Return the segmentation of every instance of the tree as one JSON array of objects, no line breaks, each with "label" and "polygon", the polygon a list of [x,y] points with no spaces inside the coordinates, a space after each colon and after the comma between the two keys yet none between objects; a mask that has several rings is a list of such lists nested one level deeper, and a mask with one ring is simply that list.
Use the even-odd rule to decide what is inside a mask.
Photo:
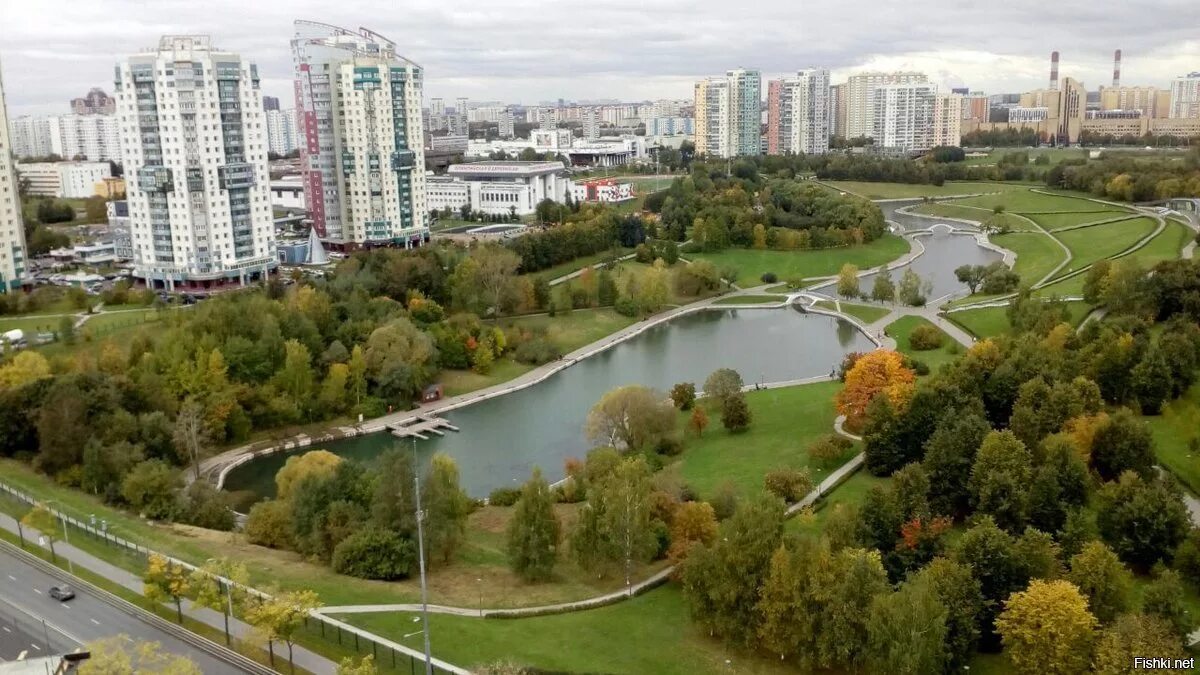
[{"label": "tree", "polygon": [[1119,615],[1129,609],[1131,598],[1132,576],[1112,551],[1101,542],[1090,542],[1077,554],[1070,559],[1070,567],[1066,579],[1074,584],[1087,599],[1090,611],[1102,625],[1109,623]]},{"label": "tree", "polygon": [[56,562],[56,554],[53,543],[57,539],[58,523],[54,514],[40,502],[34,505],[20,520],[21,525],[32,528],[40,532],[46,540],[51,552],[52,560]]},{"label": "tree", "polygon": [[1027,590],[1014,593],[1005,604],[1005,608],[996,621],[997,629],[1002,637],[1006,654],[1017,671],[1069,675],[1086,672],[1089,666],[1097,621],[1087,608],[1086,599],[1072,583],[1063,580],[1051,581],[1033,580]]},{"label": "tree", "polygon": [[1155,344],[1151,344],[1145,351],[1142,358],[1130,373],[1131,381],[1135,396],[1143,414],[1158,415],[1163,405],[1172,395],[1173,374],[1171,365],[1162,351]]},{"label": "tree", "polygon": [[757,633],[763,647],[779,656],[781,660],[796,652],[804,637],[802,621],[798,615],[804,602],[802,577],[806,570],[802,569],[803,560],[782,545],[775,550],[770,559],[767,576],[760,590],[756,609],[760,623]]},{"label": "tree", "polygon": [[971,294],[976,293],[978,286],[982,283],[987,271],[987,267],[982,265],[962,265],[955,269],[954,273],[958,281],[967,285]]},{"label": "tree", "polygon": [[585,427],[588,439],[612,446],[623,444],[627,450],[636,451],[644,448],[674,431],[677,418],[676,413],[669,399],[653,389],[637,385],[628,385],[608,391],[589,412]]},{"label": "tree", "polygon": [[947,612],[945,621],[946,629],[944,640],[947,658],[948,671],[961,670],[974,654],[980,635],[979,622],[984,600],[980,588],[980,583],[972,575],[972,570],[967,566],[939,556],[911,577],[915,582],[927,585]]},{"label": "tree", "polygon": [[170,601],[176,606],[178,623],[182,624],[182,611],[181,607],[182,599],[191,592],[191,578],[188,572],[182,565],[153,552],[148,558],[147,567],[143,574],[144,594],[146,598],[154,602],[164,603]]},{"label": "tree", "polygon": [[249,607],[245,614],[245,619],[268,644],[272,668],[274,667],[273,644],[277,641],[284,641],[288,648],[288,656],[291,670],[294,674],[293,647],[296,634],[303,626],[306,618],[315,610],[322,606],[316,591],[306,590],[281,592]]},{"label": "tree", "polygon": [[838,275],[837,292],[841,297],[853,299],[862,296],[858,276],[858,267],[849,263],[845,263],[841,268]]},{"label": "tree", "polygon": [[844,388],[834,397],[838,413],[846,416],[846,426],[853,430],[861,429],[866,417],[867,407],[878,394],[883,394],[893,406],[903,406],[911,398],[915,380],[915,373],[904,365],[904,358],[899,353],[889,350],[876,350],[862,356],[846,374]]},{"label": "tree", "polygon": [[698,437],[702,436],[704,429],[708,426],[709,422],[708,416],[705,410],[702,406],[695,406],[690,416],[688,424]]},{"label": "tree", "polygon": [[729,397],[741,392],[743,385],[742,377],[734,370],[727,368],[720,368],[709,375],[704,384],[703,393],[705,397],[715,401],[720,405]]},{"label": "tree", "polygon": [[954,554],[955,561],[969,568],[980,586],[980,591],[985,602],[979,621],[982,636],[986,643],[991,643],[995,636],[993,623],[1001,602],[1014,592],[1023,588],[1029,579],[1024,561],[1020,559],[1012,537],[998,527],[990,517],[982,516],[976,525],[969,529],[962,537]]},{"label": "tree", "polygon": [[159,520],[169,520],[175,517],[178,507],[177,491],[181,484],[178,472],[162,460],[153,459],[140,462],[126,475],[121,484],[121,493],[128,504],[148,518]]},{"label": "tree", "polygon": [[710,545],[717,535],[718,524],[715,512],[712,506],[706,502],[689,501],[681,504],[676,509],[671,521],[670,534],[671,543],[668,552],[668,557],[676,564],[685,559],[692,547],[699,545]]},{"label": "tree", "polygon": [[541,581],[551,577],[558,553],[558,545],[561,533],[561,526],[553,508],[553,495],[540,470],[535,467],[529,481],[523,486],[520,499],[516,503],[507,531],[509,564],[516,574],[527,581]]},{"label": "tree", "polygon": [[336,675],[376,675],[378,671],[375,665],[373,655],[369,654],[364,656],[356,662],[353,657],[344,657],[337,666]]},{"label": "tree", "polygon": [[1097,525],[1100,534],[1122,561],[1138,567],[1148,568],[1160,560],[1169,559],[1188,533],[1190,521],[1178,487],[1162,478],[1147,481],[1133,471],[1126,471],[1117,481],[1104,485],[1097,494]]},{"label": "tree", "polygon": [[459,472],[454,460],[447,455],[439,453],[434,455],[421,492],[424,517],[424,533],[426,554],[431,560],[440,555],[442,563],[448,563],[464,539],[466,519],[470,511],[470,501],[459,485]]},{"label": "tree", "polygon": [[896,288],[891,276],[890,271],[885,264],[875,276],[872,287],[871,295],[871,299],[881,302],[894,302],[896,295]]},{"label": "tree", "polygon": [[243,530],[248,542],[272,548],[284,549],[293,547],[290,517],[290,505],[287,501],[275,499],[258,502],[251,507]]},{"label": "tree", "polygon": [[[605,307],[614,305],[619,296],[619,291],[611,273],[607,270],[602,269],[599,273],[597,279],[597,298],[599,306]],[[537,281],[549,284],[543,277],[538,277]],[[544,306],[539,303],[539,307]]]},{"label": "tree", "polygon": [[249,581],[249,574],[245,564],[225,558],[210,559],[201,567],[193,570],[188,581],[188,588],[192,591],[194,604],[219,612],[223,615],[227,647],[232,643],[229,628],[229,618],[236,608],[240,609],[244,604],[246,596],[246,586]]},{"label": "tree", "polygon": [[159,642],[136,641],[126,635],[122,634],[90,642],[83,648],[91,655],[79,665],[79,675],[114,675],[130,673],[137,673],[141,675],[202,675],[202,669],[187,657],[165,652]]},{"label": "tree", "polygon": [[1031,475],[1031,458],[1028,449],[1009,431],[992,432],[986,436],[975,458],[968,484],[976,510],[980,513],[990,515],[1001,528],[1013,532],[1023,529],[1026,521],[1028,508],[1028,485]]},{"label": "tree", "polygon": [[[393,399],[410,399],[416,397],[432,377],[436,366],[436,349],[432,338],[406,318],[397,318],[373,330],[367,340],[365,354],[366,372],[376,385],[376,391],[383,397]],[[354,363],[352,354],[351,366],[353,372]]]},{"label": "tree", "polygon": [[871,604],[868,624],[867,663],[871,671],[913,675],[944,672],[949,656],[946,645],[948,612],[935,591],[927,582],[913,580],[904,583],[894,592],[886,592],[875,597]]},{"label": "tree", "polygon": [[1091,466],[1104,481],[1116,480],[1126,470],[1135,471],[1145,477],[1153,475],[1154,456],[1153,451],[1153,441],[1149,429],[1127,409],[1123,409],[1108,417],[1107,421],[1096,430],[1091,447]]},{"label": "tree", "polygon": [[871,616],[862,609],[870,606],[874,598],[887,592],[889,585],[879,551],[849,548],[838,552],[835,558],[836,579],[828,590],[829,601],[822,619],[825,628],[818,633],[817,646],[823,666],[855,669],[862,665],[868,645],[868,622]]},{"label": "tree", "polygon": [[923,280],[910,266],[904,271],[897,288],[897,297],[902,303],[912,306],[923,306],[931,289],[931,283]]},{"label": "tree", "polygon": [[1115,623],[1103,631],[1096,643],[1093,671],[1099,675],[1121,675],[1131,672],[1131,665],[1136,669],[1136,659],[1150,656],[1168,659],[1185,659],[1187,655],[1178,638],[1167,623],[1158,617],[1141,614],[1127,614],[1118,618]]},{"label": "tree", "polygon": [[37,381],[50,378],[52,374],[49,363],[43,355],[37,351],[27,350],[20,352],[8,363],[0,367],[0,390],[18,388]]},{"label": "tree", "polygon": [[1145,589],[1142,596],[1142,613],[1160,619],[1168,625],[1178,640],[1178,644],[1186,644],[1195,624],[1183,602],[1184,590],[1179,573],[1162,565],[1156,565],[1154,571],[1154,579]]},{"label": "tree", "polygon": [[289,498],[294,488],[310,477],[326,478],[333,475],[342,460],[340,456],[325,450],[312,450],[299,455],[294,455],[288,458],[282,468],[275,475],[276,491],[276,499],[285,500]]},{"label": "tree", "polygon": [[194,478],[200,481],[200,458],[210,441],[203,408],[198,402],[190,398],[183,405],[175,420],[173,439],[176,448],[182,450],[186,453],[186,459],[194,466]]},{"label": "tree", "polygon": [[341,539],[332,550],[331,565],[335,572],[361,578],[388,581],[408,578],[417,564],[417,545],[413,540],[392,530],[384,529],[374,524],[370,524]]},{"label": "tree", "polygon": [[968,486],[971,472],[978,448],[992,428],[979,414],[971,413],[966,415],[952,414],[944,417],[924,444],[924,457],[922,465],[930,479],[931,491],[929,497],[931,511],[936,514],[956,516],[966,513],[971,499],[971,492]]},{"label": "tree", "polygon": [[696,389],[694,383],[688,382],[683,382],[675,385],[671,388],[670,396],[676,407],[680,410],[688,410],[692,408],[696,398]]},{"label": "tree", "polygon": [[737,393],[724,399],[721,410],[721,417],[722,425],[728,430],[732,432],[744,431],[750,424],[752,420],[752,414],[742,392],[738,391]]}]

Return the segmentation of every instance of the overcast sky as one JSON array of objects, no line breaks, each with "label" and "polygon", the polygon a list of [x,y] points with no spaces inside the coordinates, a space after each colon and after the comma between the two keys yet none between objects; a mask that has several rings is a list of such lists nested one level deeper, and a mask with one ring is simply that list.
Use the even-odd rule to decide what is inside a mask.
[{"label": "overcast sky", "polygon": [[426,67],[426,96],[531,103],[541,100],[690,98],[693,80],[737,66],[760,68],[766,77],[813,66],[833,69],[836,83],[855,70],[908,68],[926,71],[937,83],[1002,94],[1046,85],[1050,51],[1061,51],[1061,75],[1082,79],[1090,90],[1110,82],[1113,49],[1124,50],[1123,83],[1165,86],[1171,78],[1200,68],[1200,0],[1009,0],[973,2],[958,0],[587,0],[287,0],[0,0],[0,59],[11,114],[67,112],[67,101],[97,85],[111,92],[113,64],[123,55],[154,45],[161,34],[206,33],[221,48],[239,52],[258,63],[265,94],[279,96],[291,107],[291,21],[300,18],[356,28],[364,25],[398,42],[402,54]]}]

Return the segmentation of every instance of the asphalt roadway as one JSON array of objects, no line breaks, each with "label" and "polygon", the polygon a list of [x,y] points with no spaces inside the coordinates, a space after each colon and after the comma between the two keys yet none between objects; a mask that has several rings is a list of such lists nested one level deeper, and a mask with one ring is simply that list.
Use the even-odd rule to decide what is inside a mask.
[{"label": "asphalt roadway", "polygon": [[[62,585],[63,581],[29,565],[6,551],[0,549],[0,661],[13,660],[23,650],[29,657],[42,655],[46,646],[45,637],[48,632],[51,644],[56,649],[68,651],[89,641],[123,634],[137,640],[159,642],[166,651],[188,657],[196,663],[204,673],[234,674],[242,671],[162,631],[147,623],[108,604],[75,586],[76,598],[66,602],[60,602],[49,597],[48,591],[51,586]],[[42,619],[46,622],[46,630],[39,624]]]}]

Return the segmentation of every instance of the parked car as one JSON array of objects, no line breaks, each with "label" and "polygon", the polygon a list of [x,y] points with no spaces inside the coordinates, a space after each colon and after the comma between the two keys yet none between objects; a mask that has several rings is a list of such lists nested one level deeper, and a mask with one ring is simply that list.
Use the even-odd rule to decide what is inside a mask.
[{"label": "parked car", "polygon": [[64,602],[73,599],[75,596],[75,592],[68,586],[65,585],[61,586],[54,586],[49,589],[49,594],[51,598]]}]

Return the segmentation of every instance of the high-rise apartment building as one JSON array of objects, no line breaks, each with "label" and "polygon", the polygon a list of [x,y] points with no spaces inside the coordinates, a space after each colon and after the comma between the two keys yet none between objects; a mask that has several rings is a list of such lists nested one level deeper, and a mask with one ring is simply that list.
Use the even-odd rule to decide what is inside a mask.
[{"label": "high-rise apartment building", "polygon": [[365,28],[357,32],[314,22],[297,21],[292,45],[295,61],[295,82],[306,205],[320,238],[340,247],[354,248],[369,244],[413,247],[428,239],[422,122],[423,68],[397,53],[395,43]]},{"label": "high-rise apartment building", "polygon": [[847,97],[848,88],[846,84],[830,85],[829,100],[830,104],[829,117],[830,135],[834,137],[846,138],[847,125]]},{"label": "high-rise apartment building", "polygon": [[820,69],[800,70],[796,76],[769,81],[767,102],[767,154],[822,154],[828,151],[830,134],[829,125],[830,103],[829,71]]},{"label": "high-rise apartment building", "polygon": [[27,115],[12,119],[10,124],[11,132],[11,152],[19,158],[38,157],[44,157],[49,155],[53,152],[52,145],[51,122],[53,118]]},{"label": "high-rise apartment building", "polygon": [[976,91],[963,95],[961,100],[962,106],[962,120],[973,120],[979,122],[986,122],[989,118],[989,99],[987,95],[982,92]]},{"label": "high-rise apartment building", "polygon": [[66,159],[81,157],[88,161],[110,161],[121,162],[120,138],[120,122],[115,116],[103,114],[73,114],[39,117],[25,116],[12,120],[11,130],[12,151],[20,158],[43,157],[53,154]]},{"label": "high-rise apartment building", "polygon": [[0,292],[6,293],[20,288],[27,280],[26,246],[18,190],[18,185],[13,165],[7,112],[4,93],[2,73],[0,75]]},{"label": "high-rise apartment building", "polygon": [[101,89],[93,88],[83,97],[72,99],[70,105],[72,113],[82,115],[97,114],[112,115],[115,111],[115,100]]},{"label": "high-rise apartment building", "polygon": [[1100,92],[1100,111],[1139,111],[1141,117],[1152,118],[1160,118],[1169,116],[1170,100],[1169,92],[1152,86],[1117,86],[1113,87],[1101,87]]},{"label": "high-rise apartment building", "polygon": [[694,93],[696,140],[696,153],[716,157],[731,157],[762,154],[761,115],[761,75],[758,70],[737,69],[727,71],[724,77],[709,78],[696,83]]},{"label": "high-rise apartment building", "polygon": [[263,99],[263,107],[265,112],[277,111],[280,110],[280,101],[278,97],[264,96]]},{"label": "high-rise apartment building", "polygon": [[452,133],[464,135],[468,135],[469,126],[468,105],[468,99],[464,97],[458,97],[456,103],[454,121],[451,127]]},{"label": "high-rise apartment building", "polygon": [[515,123],[514,114],[511,109],[506,109],[499,115],[498,128],[498,134],[501,139],[512,139],[515,135]]},{"label": "high-rise apartment building", "polygon": [[934,146],[934,118],[937,94],[937,85],[916,82],[904,84],[890,84],[876,87],[871,98],[875,107],[872,116],[874,126],[871,134],[876,146],[903,152],[928,149]]},{"label": "high-rise apartment building", "polygon": [[889,85],[914,84],[922,84],[928,81],[925,74],[917,72],[867,72],[850,76],[845,84],[846,112],[846,123],[844,138],[871,137],[876,127],[873,116],[877,108],[874,101],[875,93],[878,87]]},{"label": "high-rise apartment building", "polygon": [[600,111],[595,107],[589,107],[583,110],[582,119],[582,132],[584,140],[597,140],[600,136]]},{"label": "high-rise apartment building", "polygon": [[962,116],[964,95],[957,93],[938,93],[935,97],[932,136],[932,147],[947,146],[958,146],[961,142],[961,134]]},{"label": "high-rise apartment building", "polygon": [[1176,78],[1171,82],[1169,117],[1174,118],[1180,118],[1191,119],[1200,118],[1200,72],[1192,72],[1185,76]]},{"label": "high-rise apartment building", "polygon": [[270,200],[264,116],[257,67],[238,54],[213,48],[207,36],[163,36],[157,48],[129,57],[117,66],[115,76],[117,108],[120,123],[135,275],[154,288],[213,288],[260,279],[277,265],[274,227]]},{"label": "high-rise apartment building", "polygon": [[279,155],[286,155],[297,149],[299,143],[296,110],[292,109],[269,109],[265,111],[268,145],[269,152]]}]

